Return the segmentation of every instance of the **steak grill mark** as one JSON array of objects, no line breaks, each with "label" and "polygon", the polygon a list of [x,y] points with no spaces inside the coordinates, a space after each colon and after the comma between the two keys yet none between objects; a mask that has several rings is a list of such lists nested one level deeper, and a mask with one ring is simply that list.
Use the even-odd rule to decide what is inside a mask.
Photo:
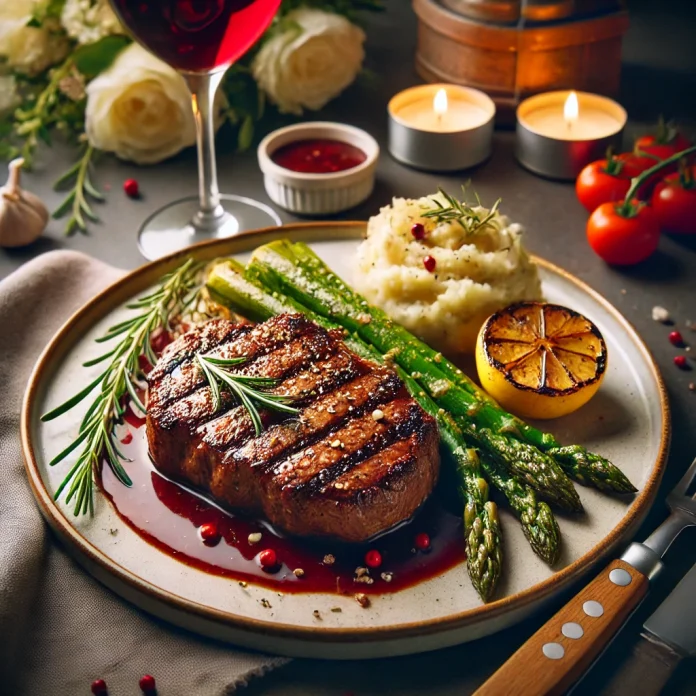
[{"label": "steak grill mark", "polygon": [[[151,398],[148,415],[148,439],[155,464],[167,474],[206,488],[233,506],[282,510],[283,520],[291,513],[286,498],[306,502],[305,498],[342,498],[343,489],[358,493],[359,480],[389,490],[388,478],[403,464],[404,471],[430,455],[427,475],[412,493],[411,515],[431,490],[437,476],[437,432],[434,422],[410,397],[393,371],[367,362],[347,350],[335,332],[327,332],[300,315],[282,315],[255,327],[234,327],[228,321],[217,320],[207,323],[198,336],[187,334],[169,346],[149,378]],[[260,375],[280,380],[271,391],[296,398],[300,413],[295,417],[260,409],[265,431],[255,438],[254,427],[245,409],[235,404],[227,391],[223,389],[223,407],[215,413],[211,392],[194,360],[197,350],[220,357],[247,356],[248,361],[234,369],[249,375]],[[254,500],[256,495],[269,498],[280,495],[283,501]],[[385,415],[375,421],[372,412],[378,405]],[[350,480],[346,478],[357,466],[364,472]],[[408,512],[409,503],[396,502]],[[251,483],[247,473],[255,470]]]}]

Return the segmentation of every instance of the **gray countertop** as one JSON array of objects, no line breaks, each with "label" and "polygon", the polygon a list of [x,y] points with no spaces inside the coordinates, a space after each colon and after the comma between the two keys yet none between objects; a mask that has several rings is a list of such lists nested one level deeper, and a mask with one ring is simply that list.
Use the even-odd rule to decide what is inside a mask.
[{"label": "gray countertop", "polygon": [[[436,176],[410,170],[393,161],[386,152],[386,102],[396,91],[419,81],[414,71],[415,19],[406,0],[388,0],[388,13],[370,19],[368,66],[375,76],[356,84],[320,115],[324,118],[349,122],[370,131],[385,149],[379,164],[377,186],[371,198],[348,216],[354,219],[365,219],[396,194],[409,197],[429,194],[439,185],[454,191],[468,177],[485,203],[503,197],[502,210],[527,228],[526,244],[531,250],[577,275],[606,297],[636,326],[663,372],[672,407],[673,437],[670,459],[660,500],[696,454],[696,392],[689,391],[688,383],[696,380],[696,371],[680,371],[672,364],[673,350],[664,327],[651,321],[651,307],[664,305],[683,328],[686,319],[696,322],[696,239],[662,237],[659,251],[644,264],[623,270],[608,267],[589,250],[585,238],[586,213],[576,200],[573,186],[540,179],[520,168],[513,159],[513,132],[496,132],[492,159],[465,176]],[[468,694],[505,660],[547,617],[539,615],[519,626],[476,643],[416,657],[347,664],[301,660],[247,687],[249,694],[294,694],[371,696],[378,694]],[[696,117],[696,52],[692,46],[696,25],[692,0],[659,3],[648,0],[628,0],[633,22],[625,41],[621,101],[629,112],[628,142],[660,113],[682,120]],[[99,208],[103,223],[93,226],[89,235],[63,236],[61,221],[51,221],[46,237],[26,249],[0,251],[0,279],[36,255],[52,249],[71,247],[128,270],[144,263],[135,244],[139,223],[165,203],[196,192],[195,152],[189,150],[163,164],[145,169],[104,156],[97,167],[96,181],[108,191],[108,202]],[[576,693],[597,694],[610,673],[629,652],[641,624],[695,559],[692,534],[685,533],[669,554],[667,571],[642,607]],[[267,201],[254,152],[235,155],[222,139],[218,156],[221,190]],[[39,168],[26,177],[26,187],[41,195],[50,207],[57,205],[60,196],[51,190],[52,181],[67,167],[74,153],[63,145],[41,152]],[[669,693],[696,693],[696,668],[690,664],[681,666],[670,685]],[[121,190],[123,180],[137,177],[143,196],[138,202],[126,198]],[[643,532],[660,522],[666,511],[658,501],[645,523]],[[696,333],[684,335],[696,346]],[[281,212],[284,222],[294,218]]]}]

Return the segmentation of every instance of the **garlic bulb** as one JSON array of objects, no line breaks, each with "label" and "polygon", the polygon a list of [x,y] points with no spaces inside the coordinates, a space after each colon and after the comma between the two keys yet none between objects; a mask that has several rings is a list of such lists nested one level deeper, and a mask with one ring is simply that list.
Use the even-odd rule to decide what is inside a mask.
[{"label": "garlic bulb", "polygon": [[9,163],[9,174],[7,182],[0,190],[0,247],[17,247],[29,244],[36,240],[43,232],[48,222],[49,214],[46,207],[38,196],[20,188],[20,170],[24,162],[24,158],[17,158]]}]

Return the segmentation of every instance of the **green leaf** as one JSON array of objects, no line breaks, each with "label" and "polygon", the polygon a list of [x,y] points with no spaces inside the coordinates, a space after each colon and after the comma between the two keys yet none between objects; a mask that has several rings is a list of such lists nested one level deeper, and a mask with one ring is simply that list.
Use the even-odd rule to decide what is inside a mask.
[{"label": "green leaf", "polygon": [[254,131],[254,121],[251,115],[247,115],[244,120],[238,134],[238,149],[242,152],[250,148],[253,141]]},{"label": "green leaf", "polygon": [[41,27],[44,21],[49,18],[60,19],[66,0],[49,0],[45,3],[35,3],[37,6],[34,11],[32,16],[26,26],[33,27]]},{"label": "green leaf", "polygon": [[85,190],[91,197],[100,202],[105,200],[104,194],[102,194],[95,188],[90,179],[89,176],[85,176],[84,185]]},{"label": "green leaf", "polygon": [[57,208],[53,211],[52,216],[55,219],[62,217],[71,207],[75,198],[75,193],[74,191],[69,194]]},{"label": "green leaf", "polygon": [[73,451],[88,437],[89,433],[88,431],[82,431],[75,440],[57,455],[49,462],[49,466],[54,466],[59,463],[69,455]]},{"label": "green leaf", "polygon": [[79,160],[67,170],[55,181],[53,187],[55,191],[60,190],[61,187],[69,182],[73,178],[74,178],[80,168],[81,164],[81,160]]},{"label": "green leaf", "polygon": [[59,406],[41,416],[41,421],[44,422],[50,421],[68,411],[84,399],[104,378],[108,374],[108,370],[99,375],[95,380],[91,382],[79,392]]},{"label": "green leaf", "polygon": [[111,36],[107,36],[94,43],[82,45],[76,49],[72,56],[72,60],[77,68],[86,78],[90,79],[96,76],[108,68],[121,50],[131,43],[130,39],[124,36],[115,35]]},{"label": "green leaf", "polygon": [[265,111],[266,101],[266,96],[265,92],[260,88],[258,91],[257,116],[258,120],[262,119]]}]

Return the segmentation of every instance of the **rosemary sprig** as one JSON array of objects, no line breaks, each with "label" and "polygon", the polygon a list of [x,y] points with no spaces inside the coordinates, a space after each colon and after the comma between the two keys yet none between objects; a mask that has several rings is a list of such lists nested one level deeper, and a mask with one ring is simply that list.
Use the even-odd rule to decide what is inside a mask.
[{"label": "rosemary sprig", "polygon": [[278,380],[272,378],[244,375],[227,369],[242,364],[248,360],[244,357],[225,359],[209,355],[203,355],[197,354],[196,360],[211,389],[215,412],[222,406],[221,389],[227,389],[244,407],[248,413],[254,425],[256,437],[262,433],[263,425],[256,405],[273,410],[293,414],[299,413],[298,409],[290,406],[292,398],[284,395],[271,394],[267,390],[277,384]]},{"label": "rosemary sprig", "polygon": [[[464,202],[457,199],[438,186],[439,193],[445,198],[447,205],[443,204],[436,198],[430,198],[436,207],[422,213],[423,218],[433,218],[440,222],[457,221],[467,234],[473,234],[486,225],[496,216],[501,200],[496,201],[485,216]],[[462,185],[462,193],[466,194],[466,187]],[[476,194],[477,204],[481,206],[480,200]]]},{"label": "rosemary sprig", "polygon": [[30,107],[17,109],[14,113],[14,132],[23,142],[20,152],[25,159],[29,168],[31,168],[34,153],[40,140],[50,145],[50,131],[56,124],[59,119],[59,115],[61,100],[60,84],[63,79],[68,76],[73,68],[73,61],[69,57],[60,65],[55,67],[48,73],[49,78]]},{"label": "rosemary sprig", "polygon": [[77,405],[98,387],[98,394],[87,410],[74,441],[50,462],[50,466],[55,466],[82,445],[79,456],[56,491],[54,498],[58,500],[67,488],[66,504],[75,498],[74,515],[93,513],[94,474],[98,471],[103,456],[118,479],[126,486],[133,485],[121,461],[129,461],[119,449],[114,429],[126,411],[122,397],[129,395],[138,409],[144,413],[145,408],[137,394],[138,384],[143,376],[138,359],[144,354],[153,365],[157,360],[150,343],[151,332],[160,327],[170,328],[170,318],[181,313],[198,295],[197,280],[201,264],[189,259],[175,271],[163,277],[155,291],[134,301],[127,308],[140,311],[137,315],[113,326],[96,342],[103,343],[121,336],[116,346],[96,358],[83,364],[88,367],[108,361],[108,366],[102,373],[79,392],[62,404],[41,417],[44,422],[57,418]]},{"label": "rosemary sprig", "polygon": [[95,151],[91,144],[87,144],[81,158],[55,182],[54,189],[59,190],[67,183],[74,180],[73,186],[64,200],[52,214],[53,219],[58,219],[71,209],[72,213],[66,225],[65,230],[66,235],[72,234],[76,229],[86,233],[87,225],[87,219],[93,222],[98,222],[99,218],[88,202],[88,196],[99,202],[104,201],[104,197],[94,186],[90,177],[91,161]]}]

